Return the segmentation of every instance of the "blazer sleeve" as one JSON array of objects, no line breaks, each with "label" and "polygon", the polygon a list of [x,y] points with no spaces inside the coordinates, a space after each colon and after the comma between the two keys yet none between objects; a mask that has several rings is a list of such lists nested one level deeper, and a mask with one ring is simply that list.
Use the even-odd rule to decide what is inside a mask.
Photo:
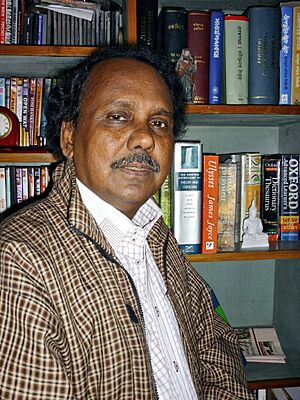
[{"label": "blazer sleeve", "polygon": [[42,283],[33,267],[22,253],[22,244],[11,243],[2,247],[0,251],[0,398],[8,400],[18,399],[23,400],[33,399],[46,400],[74,400],[71,382],[71,373],[68,367],[70,356],[65,335],[55,314]]}]

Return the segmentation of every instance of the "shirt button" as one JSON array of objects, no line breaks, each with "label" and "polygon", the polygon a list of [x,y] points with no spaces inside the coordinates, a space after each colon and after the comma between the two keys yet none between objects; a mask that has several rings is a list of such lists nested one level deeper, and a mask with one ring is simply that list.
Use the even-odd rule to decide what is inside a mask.
[{"label": "shirt button", "polygon": [[160,317],[160,313],[158,308],[157,307],[157,306],[154,307],[156,314],[157,315],[155,316]]},{"label": "shirt button", "polygon": [[179,367],[176,361],[173,361],[173,365],[175,369],[176,373],[177,372],[179,371]]}]

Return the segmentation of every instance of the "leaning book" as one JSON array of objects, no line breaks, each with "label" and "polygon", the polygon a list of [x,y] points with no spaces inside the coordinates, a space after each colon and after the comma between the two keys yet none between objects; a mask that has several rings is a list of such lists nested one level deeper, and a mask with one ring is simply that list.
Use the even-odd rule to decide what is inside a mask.
[{"label": "leaning book", "polygon": [[247,362],[252,362],[277,363],[285,363],[285,355],[283,351],[278,337],[276,331],[274,327],[244,327],[240,328],[234,328],[237,335],[240,346]]},{"label": "leaning book", "polygon": [[200,253],[200,238],[202,190],[202,144],[198,141],[175,142],[174,159],[172,173],[173,189],[174,197],[173,208],[174,234],[183,252],[187,254],[195,254]]}]

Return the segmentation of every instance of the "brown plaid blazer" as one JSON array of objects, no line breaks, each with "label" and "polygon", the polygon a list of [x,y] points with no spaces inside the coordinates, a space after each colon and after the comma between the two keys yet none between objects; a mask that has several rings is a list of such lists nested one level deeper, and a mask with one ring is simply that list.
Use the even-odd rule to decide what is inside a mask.
[{"label": "brown plaid blazer", "polygon": [[[0,227],[0,400],[57,400],[61,399],[92,400],[148,400],[157,398],[144,333],[138,297],[130,278],[116,259],[112,250],[92,217],[82,203],[76,182],[73,162],[65,162],[58,166],[53,175],[53,187],[47,198],[39,201],[4,221]],[[155,259],[168,288],[168,295],[177,317],[193,380],[200,399],[216,400],[253,399],[246,386],[238,345],[232,329],[225,324],[213,310],[209,288],[180,252],[175,239],[160,218],[150,233],[148,240]]]}]

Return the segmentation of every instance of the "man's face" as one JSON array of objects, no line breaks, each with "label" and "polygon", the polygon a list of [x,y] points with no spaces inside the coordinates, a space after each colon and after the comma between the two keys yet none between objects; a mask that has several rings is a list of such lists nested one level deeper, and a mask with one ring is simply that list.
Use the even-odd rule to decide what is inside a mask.
[{"label": "man's face", "polygon": [[174,142],[173,131],[173,109],[171,96],[166,84],[155,69],[145,63],[131,59],[114,58],[100,63],[93,68],[86,83],[80,109],[80,113],[77,125],[74,129],[70,123],[63,122],[61,134],[61,146],[65,156],[74,160],[77,176],[84,184],[105,201],[121,211],[130,218],[134,216],[139,207],[160,188],[169,170],[171,162]]}]

